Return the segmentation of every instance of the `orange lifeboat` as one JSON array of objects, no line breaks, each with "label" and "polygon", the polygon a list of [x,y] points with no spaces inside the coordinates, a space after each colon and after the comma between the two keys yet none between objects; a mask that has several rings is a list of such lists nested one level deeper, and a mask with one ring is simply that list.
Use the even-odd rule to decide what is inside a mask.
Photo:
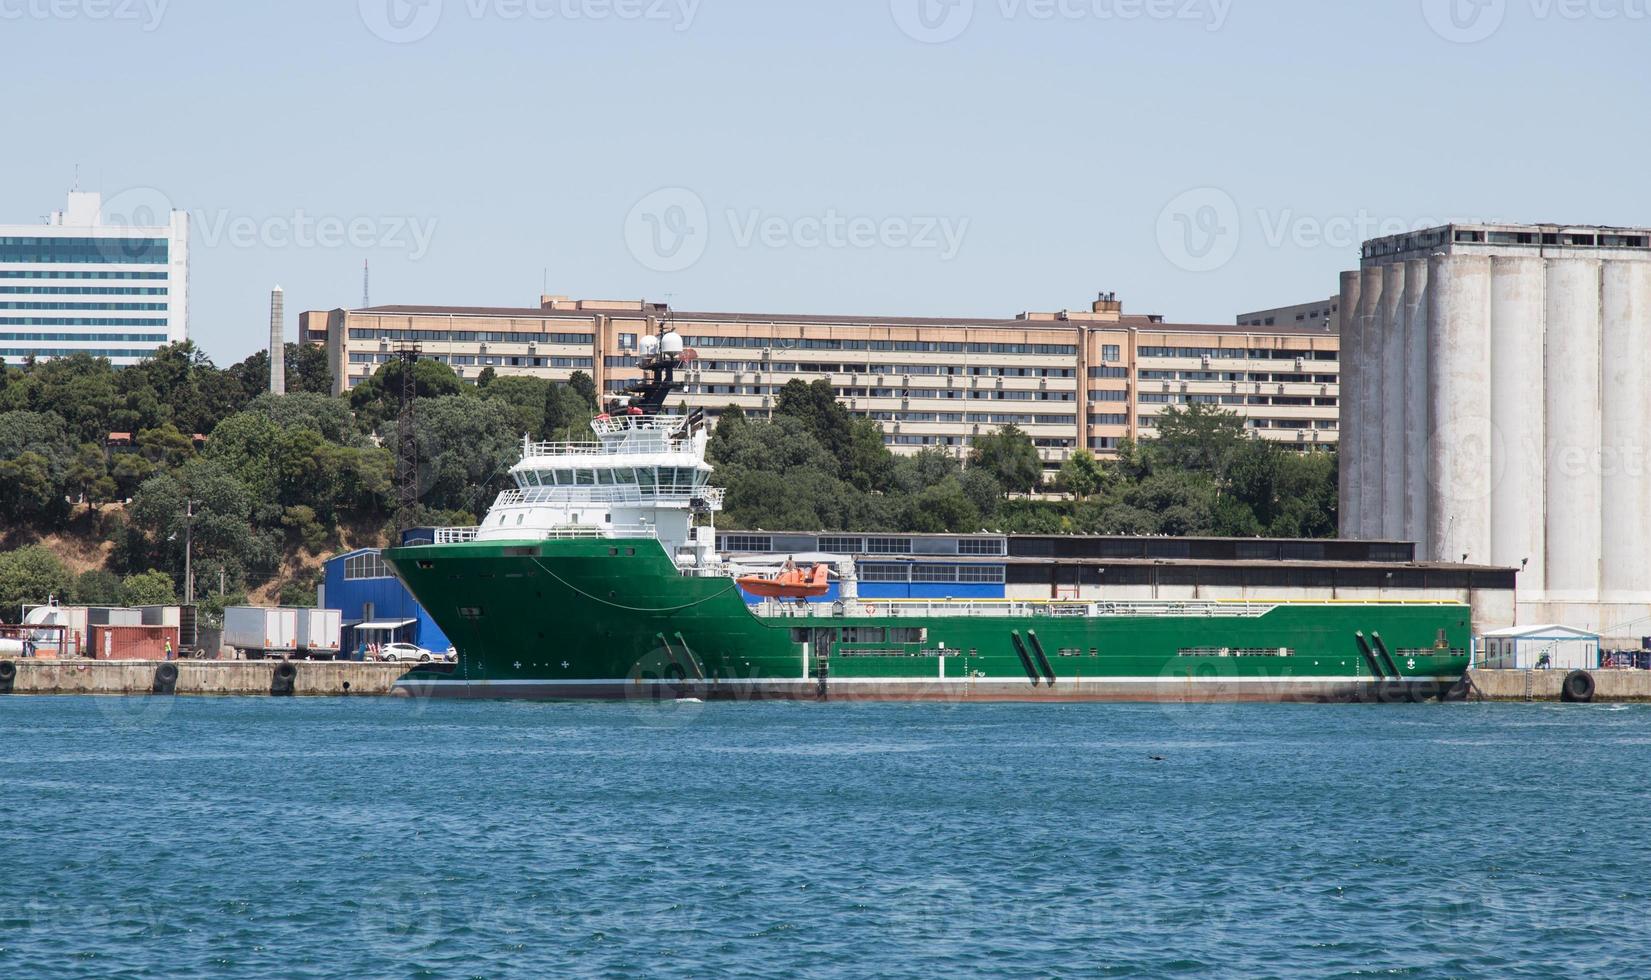
[{"label": "orange lifeboat", "polygon": [[829,566],[824,563],[817,563],[807,570],[797,569],[782,572],[771,578],[759,576],[747,576],[736,579],[737,584],[748,593],[766,598],[801,599],[817,597],[825,594],[829,587]]}]

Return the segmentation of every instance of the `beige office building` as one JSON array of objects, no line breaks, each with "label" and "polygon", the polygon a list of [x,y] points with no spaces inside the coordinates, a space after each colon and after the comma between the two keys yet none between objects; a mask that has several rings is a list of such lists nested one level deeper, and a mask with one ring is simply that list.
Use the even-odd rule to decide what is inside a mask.
[{"label": "beige office building", "polygon": [[828,379],[850,412],[880,421],[891,448],[910,453],[931,445],[964,454],[973,436],[1014,423],[1036,440],[1047,466],[1054,469],[1080,445],[1110,456],[1123,439],[1152,437],[1158,415],[1170,406],[1201,402],[1236,411],[1259,436],[1307,450],[1335,444],[1338,413],[1338,336],[1322,327],[1251,327],[1165,323],[1159,316],[1125,314],[1114,294],[1104,294],[1086,310],[1020,314],[1012,318],[939,318],[683,312],[640,301],[580,301],[546,295],[537,308],[384,307],[306,315],[306,327],[322,314],[336,392],[348,390],[391,358],[398,344],[413,342],[472,382],[483,371],[563,379],[582,369],[606,392],[616,392],[640,376],[633,363],[638,338],[667,322],[698,355],[684,379],[683,403],[715,414],[730,403],[756,415],[772,410],[776,393],[790,380]]}]

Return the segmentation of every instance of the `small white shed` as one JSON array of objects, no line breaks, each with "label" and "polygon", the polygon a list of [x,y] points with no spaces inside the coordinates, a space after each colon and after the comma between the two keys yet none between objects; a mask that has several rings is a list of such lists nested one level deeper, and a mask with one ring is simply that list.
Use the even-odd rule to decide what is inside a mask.
[{"label": "small white shed", "polygon": [[1483,634],[1484,654],[1482,666],[1492,669],[1597,669],[1600,663],[1599,636],[1581,629],[1555,624],[1508,627]]}]

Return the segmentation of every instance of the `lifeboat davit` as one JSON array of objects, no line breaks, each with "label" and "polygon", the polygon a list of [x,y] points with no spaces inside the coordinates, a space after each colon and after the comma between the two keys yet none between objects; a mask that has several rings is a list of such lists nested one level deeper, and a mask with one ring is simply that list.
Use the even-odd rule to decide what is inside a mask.
[{"label": "lifeboat davit", "polygon": [[747,576],[736,579],[737,584],[748,593],[766,598],[801,599],[817,597],[825,594],[829,587],[829,566],[824,563],[817,563],[808,570],[798,569],[781,572],[772,578],[760,576]]}]

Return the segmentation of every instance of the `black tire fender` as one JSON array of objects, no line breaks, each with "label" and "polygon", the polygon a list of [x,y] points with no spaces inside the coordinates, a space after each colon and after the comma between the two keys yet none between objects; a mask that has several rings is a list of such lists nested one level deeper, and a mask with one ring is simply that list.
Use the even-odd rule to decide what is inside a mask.
[{"label": "black tire fender", "polygon": [[1589,703],[1593,701],[1596,691],[1596,682],[1591,674],[1584,670],[1573,670],[1562,680],[1561,697],[1565,703]]}]

